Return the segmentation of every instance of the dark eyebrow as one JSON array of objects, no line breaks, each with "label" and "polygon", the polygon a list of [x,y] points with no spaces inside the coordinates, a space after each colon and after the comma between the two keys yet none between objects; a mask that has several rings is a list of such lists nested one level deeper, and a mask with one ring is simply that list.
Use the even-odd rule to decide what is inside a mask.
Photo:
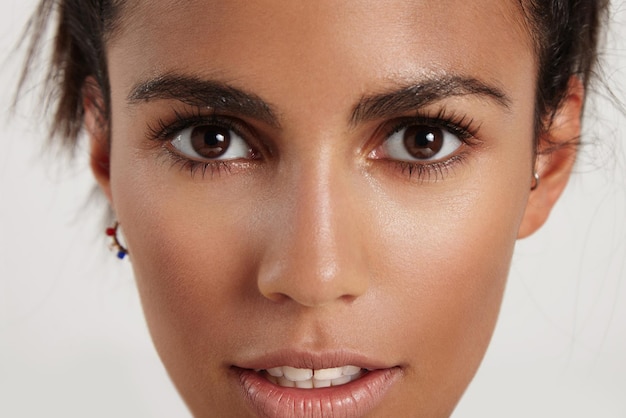
[{"label": "dark eyebrow", "polygon": [[276,127],[280,126],[278,119],[271,106],[258,96],[218,81],[206,80],[191,76],[172,74],[167,74],[137,83],[131,90],[127,98],[127,102],[132,105],[153,100],[176,100],[191,106],[229,112],[253,118],[264,122],[271,126]]},{"label": "dark eyebrow", "polygon": [[354,108],[351,117],[351,122],[354,126],[360,122],[393,117],[406,112],[413,111],[449,97],[471,95],[492,100],[506,110],[510,110],[510,100],[504,92],[496,86],[487,84],[477,79],[458,76],[445,76],[425,80],[408,86],[401,87],[391,92],[370,96],[364,96]]}]

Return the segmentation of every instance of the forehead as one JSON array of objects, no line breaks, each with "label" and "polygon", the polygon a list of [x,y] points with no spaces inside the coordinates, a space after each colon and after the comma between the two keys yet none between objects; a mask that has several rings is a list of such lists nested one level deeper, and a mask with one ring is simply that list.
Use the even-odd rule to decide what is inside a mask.
[{"label": "forehead", "polygon": [[425,73],[453,71],[459,73],[469,73],[501,84],[514,82],[509,73],[514,69],[534,70],[534,53],[519,4],[516,0],[236,0],[222,1],[200,0],[131,0],[122,15],[120,29],[109,44],[110,55],[116,57],[115,61],[133,69],[133,76],[120,77],[126,81],[126,90],[139,79],[169,72],[186,72],[237,84],[238,80],[254,84],[262,92],[266,82],[298,78],[313,86],[336,84],[337,89],[348,86],[363,90],[369,86],[358,86],[369,80],[393,80],[401,82]]},{"label": "forehead", "polygon": [[401,27],[405,25],[416,30],[435,34],[445,31],[452,37],[463,34],[470,34],[462,28],[470,25],[473,38],[483,31],[500,27],[521,35],[522,41],[528,35],[524,29],[526,25],[519,0],[297,0],[234,0],[224,1],[202,0],[129,0],[120,3],[124,6],[120,16],[122,32],[135,31],[139,28],[166,33],[184,28],[190,35],[210,32],[217,33],[225,29],[235,35],[269,29],[278,35],[291,33],[306,37],[322,29],[344,29],[340,32],[350,31],[363,37],[364,33],[357,30],[367,24],[376,32],[386,26]]}]

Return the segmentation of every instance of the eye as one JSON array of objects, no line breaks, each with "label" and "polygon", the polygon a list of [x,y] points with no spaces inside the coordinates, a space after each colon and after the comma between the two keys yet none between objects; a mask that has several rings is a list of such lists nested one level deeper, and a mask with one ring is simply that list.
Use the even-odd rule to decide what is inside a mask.
[{"label": "eye", "polygon": [[427,161],[442,160],[454,153],[463,143],[459,137],[444,128],[419,124],[412,124],[397,130],[392,134],[388,138],[381,146],[383,157],[396,160],[412,162],[419,161]]},{"label": "eye", "polygon": [[243,138],[231,129],[227,127],[218,125],[202,125],[184,129],[177,134],[175,138],[171,140],[171,144],[178,152],[191,159],[204,161],[209,160],[224,160],[249,159],[254,157],[254,151]]}]

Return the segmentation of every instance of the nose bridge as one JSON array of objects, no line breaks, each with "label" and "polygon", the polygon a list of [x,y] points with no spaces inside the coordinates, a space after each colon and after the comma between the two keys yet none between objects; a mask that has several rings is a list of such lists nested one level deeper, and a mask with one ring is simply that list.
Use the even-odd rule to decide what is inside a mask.
[{"label": "nose bridge", "polygon": [[344,189],[337,183],[338,177],[333,181],[332,171],[329,164],[319,163],[312,169],[307,171],[299,185],[300,190],[296,193],[300,200],[296,203],[296,210],[294,214],[296,230],[293,237],[296,250],[305,252],[302,256],[315,273],[319,282],[324,283],[332,281],[334,277],[338,275],[342,258],[340,251],[344,246],[340,245],[340,240],[346,241],[349,226],[342,212],[346,209],[348,196],[339,192]]},{"label": "nose bridge", "polygon": [[289,203],[281,210],[284,220],[278,223],[280,229],[265,255],[258,280],[259,288],[262,294],[273,300],[291,299],[302,305],[309,306],[323,305],[337,299],[352,299],[364,293],[367,287],[368,279],[364,266],[357,218],[351,203],[353,193],[347,176],[342,176],[346,171],[346,167],[334,160],[332,154],[320,152],[317,158],[301,163],[292,177],[286,191],[290,196]]}]

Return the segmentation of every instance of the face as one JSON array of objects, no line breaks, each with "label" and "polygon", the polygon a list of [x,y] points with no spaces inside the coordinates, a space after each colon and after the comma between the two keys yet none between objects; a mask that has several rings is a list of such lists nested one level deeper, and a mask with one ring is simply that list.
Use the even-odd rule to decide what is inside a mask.
[{"label": "face", "polygon": [[[516,237],[522,225],[532,179],[535,64],[532,46],[515,1],[488,0],[286,1],[271,0],[191,1],[139,0],[125,8],[122,25],[107,46],[112,103],[110,169],[96,173],[123,229],[153,341],[175,384],[195,416],[393,416],[448,417],[479,366],[494,327]],[[109,159],[108,148],[95,144],[93,158]]]}]

